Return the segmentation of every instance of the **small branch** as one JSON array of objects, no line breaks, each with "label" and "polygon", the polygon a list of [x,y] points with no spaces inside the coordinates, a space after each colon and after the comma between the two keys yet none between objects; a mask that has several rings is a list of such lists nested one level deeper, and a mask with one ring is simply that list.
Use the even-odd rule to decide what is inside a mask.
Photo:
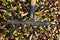
[{"label": "small branch", "polygon": [[[18,26],[26,24],[26,25],[37,26],[45,26],[52,25],[52,23],[48,22],[44,22],[34,21],[29,21],[31,20],[24,21],[12,20],[8,20],[6,24],[6,26],[9,25],[14,25]],[[56,25],[57,26],[59,24],[53,24]]]}]

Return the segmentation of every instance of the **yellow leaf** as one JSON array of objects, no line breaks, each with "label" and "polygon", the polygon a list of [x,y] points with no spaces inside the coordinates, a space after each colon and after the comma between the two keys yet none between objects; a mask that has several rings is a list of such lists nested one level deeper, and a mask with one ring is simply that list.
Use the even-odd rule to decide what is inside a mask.
[{"label": "yellow leaf", "polygon": [[48,35],[51,37],[51,34]]},{"label": "yellow leaf", "polygon": [[21,29],[21,26],[18,28]]},{"label": "yellow leaf", "polygon": [[18,35],[23,33],[18,32]]},{"label": "yellow leaf", "polygon": [[55,4],[58,4],[58,1],[56,1]]},{"label": "yellow leaf", "polygon": [[17,34],[13,34],[16,36],[17,36]]},{"label": "yellow leaf", "polygon": [[22,38],[24,38],[23,35]]},{"label": "yellow leaf", "polygon": [[60,28],[59,31],[60,33]]},{"label": "yellow leaf", "polygon": [[29,33],[27,33],[26,35],[28,38],[29,34]]},{"label": "yellow leaf", "polygon": [[46,12],[48,12],[48,10],[43,11]]}]

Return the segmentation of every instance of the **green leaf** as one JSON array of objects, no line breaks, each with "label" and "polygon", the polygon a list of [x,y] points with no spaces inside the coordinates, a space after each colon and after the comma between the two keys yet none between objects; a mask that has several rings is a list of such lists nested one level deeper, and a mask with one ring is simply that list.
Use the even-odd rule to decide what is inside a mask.
[{"label": "green leaf", "polygon": [[0,21],[0,25],[1,27],[1,23]]},{"label": "green leaf", "polygon": [[22,36],[18,39],[21,40],[27,40],[24,38],[22,38]]},{"label": "green leaf", "polygon": [[5,14],[8,16],[12,16],[12,14],[10,13]]}]

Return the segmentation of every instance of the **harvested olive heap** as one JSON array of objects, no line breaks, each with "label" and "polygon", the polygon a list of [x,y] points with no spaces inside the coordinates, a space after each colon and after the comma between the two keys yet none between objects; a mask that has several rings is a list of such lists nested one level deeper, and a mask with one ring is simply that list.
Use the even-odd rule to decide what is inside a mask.
[{"label": "harvested olive heap", "polygon": [[[34,20],[30,20],[29,18],[30,6],[30,1],[29,0],[24,2],[25,1],[17,0],[0,0],[0,40],[60,40],[60,4],[58,0],[41,0],[39,1],[37,0],[35,8],[36,8]],[[48,23],[47,24],[49,25],[45,25],[41,24],[40,26],[39,22],[44,22],[42,23],[46,22]],[[27,24],[24,23],[25,20]],[[32,25],[30,25],[31,23],[29,22],[32,22]],[[48,24],[49,23],[51,23],[51,25]],[[10,24],[8,24],[9,21]],[[17,24],[12,24],[14,23],[15,23]],[[21,24],[23,25],[18,25]],[[12,23],[11,22],[12,20]]]}]

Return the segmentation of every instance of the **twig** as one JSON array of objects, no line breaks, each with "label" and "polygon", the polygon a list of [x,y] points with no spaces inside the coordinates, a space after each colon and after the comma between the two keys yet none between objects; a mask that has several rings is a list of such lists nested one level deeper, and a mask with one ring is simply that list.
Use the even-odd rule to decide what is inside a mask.
[{"label": "twig", "polygon": [[[14,25],[18,26],[26,24],[26,25],[37,26],[46,26],[51,25],[54,23],[49,22],[45,22],[33,21],[30,20],[24,21],[12,20],[8,20],[6,24],[6,26],[9,25]],[[55,25],[57,26],[59,24],[54,24]]]}]

